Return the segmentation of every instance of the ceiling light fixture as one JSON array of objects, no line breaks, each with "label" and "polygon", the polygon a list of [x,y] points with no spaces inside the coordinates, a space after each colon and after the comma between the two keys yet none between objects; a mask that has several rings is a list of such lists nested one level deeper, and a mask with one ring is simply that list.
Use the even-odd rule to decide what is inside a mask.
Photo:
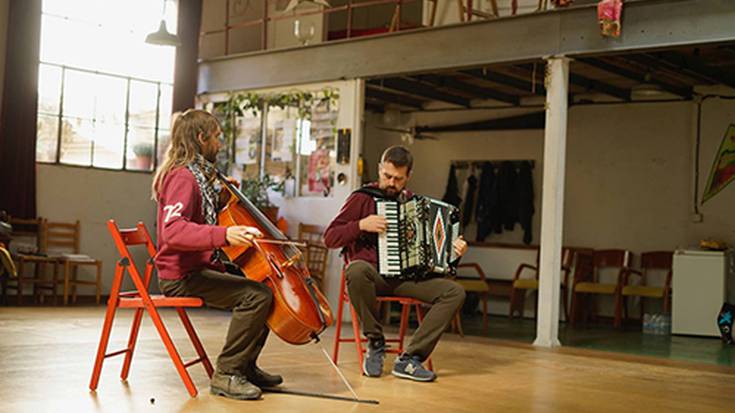
[{"label": "ceiling light fixture", "polygon": [[163,13],[161,21],[159,27],[158,31],[150,33],[146,37],[145,42],[150,44],[168,46],[172,46],[176,47],[181,46],[181,42],[177,35],[172,33],[168,32],[166,25],[165,16],[166,4],[166,0],[163,0]]},{"label": "ceiling light fixture", "polygon": [[658,96],[664,93],[660,86],[651,82],[651,76],[650,72],[645,74],[643,81],[643,83],[636,85],[631,88],[632,93],[634,93],[639,96],[647,97]]}]

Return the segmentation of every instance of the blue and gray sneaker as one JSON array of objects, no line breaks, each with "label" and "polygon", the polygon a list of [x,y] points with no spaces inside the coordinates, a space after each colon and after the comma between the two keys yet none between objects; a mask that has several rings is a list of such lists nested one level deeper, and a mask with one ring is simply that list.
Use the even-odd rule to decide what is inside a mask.
[{"label": "blue and gray sneaker", "polygon": [[405,353],[396,358],[392,374],[397,377],[422,382],[430,382],[436,379],[435,373],[424,368],[420,360],[417,356],[410,356]]},{"label": "blue and gray sneaker", "polygon": [[373,377],[379,377],[381,376],[384,364],[385,352],[385,342],[382,337],[375,339],[371,338],[368,343],[366,356],[363,361],[363,372],[366,376]]}]

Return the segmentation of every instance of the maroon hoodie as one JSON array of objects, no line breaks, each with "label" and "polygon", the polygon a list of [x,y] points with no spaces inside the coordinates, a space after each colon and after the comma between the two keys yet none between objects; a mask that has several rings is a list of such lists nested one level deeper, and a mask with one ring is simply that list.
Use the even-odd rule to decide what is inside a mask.
[{"label": "maroon hoodie", "polygon": [[201,192],[193,174],[184,166],[172,170],[165,176],[158,198],[157,229],[158,251],[155,261],[159,278],[170,280],[182,279],[186,274],[208,268],[224,272],[224,265],[211,263],[211,257],[214,249],[227,245],[226,238],[226,227],[215,226],[206,224],[202,203]]},{"label": "maroon hoodie", "polygon": [[[359,220],[376,213],[376,207],[374,198],[364,192],[354,191],[347,199],[338,214],[329,225],[325,231],[324,238],[325,245],[329,248],[346,248],[347,256],[347,261],[362,260],[377,266],[377,234],[365,232],[359,229]],[[404,189],[405,197],[410,198],[414,194]],[[377,188],[377,183],[371,183],[368,187]]]}]

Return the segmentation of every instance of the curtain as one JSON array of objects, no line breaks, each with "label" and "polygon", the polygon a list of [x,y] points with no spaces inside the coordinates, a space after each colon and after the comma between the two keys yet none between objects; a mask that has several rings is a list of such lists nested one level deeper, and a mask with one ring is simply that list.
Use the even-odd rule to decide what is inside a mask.
[{"label": "curtain", "polygon": [[36,137],[37,125],[38,73],[42,0],[11,0],[9,4],[5,66],[5,73],[0,120],[0,209],[6,210],[10,215],[21,218],[34,218],[36,214]]}]

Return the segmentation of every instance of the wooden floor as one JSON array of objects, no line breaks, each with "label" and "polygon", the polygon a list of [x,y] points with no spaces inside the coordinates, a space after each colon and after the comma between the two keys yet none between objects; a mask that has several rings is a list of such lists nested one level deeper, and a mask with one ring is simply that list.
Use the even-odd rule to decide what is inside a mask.
[{"label": "wooden floor", "polygon": [[[480,338],[462,338],[449,334],[443,338],[434,356],[439,378],[435,383],[417,383],[397,379],[388,374],[381,378],[367,378],[360,375],[354,347],[344,346],[339,366],[362,399],[379,399],[379,406],[318,399],[290,395],[268,394],[260,401],[238,402],[208,394],[208,380],[202,367],[194,366],[190,370],[200,391],[198,398],[189,398],[149,320],[144,322],[130,377],[126,384],[118,379],[121,358],[107,359],[97,393],[92,393],[87,388],[104,311],[102,307],[56,308],[0,308],[0,412],[85,411],[116,412],[121,411],[185,411],[312,412],[489,412],[725,412],[735,412],[735,369],[564,348],[557,350],[536,349],[527,345]],[[284,375],[288,388],[329,393],[344,396],[349,395],[317,345],[290,346],[272,335],[259,362],[264,369]],[[209,310],[197,310],[189,312],[210,356],[215,358],[221,346],[229,317],[227,313]],[[163,315],[181,352],[188,357],[193,353],[174,313],[168,312]],[[131,311],[122,310],[111,341],[111,350],[124,347]],[[329,330],[323,342],[331,353],[332,334]],[[393,364],[390,357],[386,364],[386,373]]]}]

